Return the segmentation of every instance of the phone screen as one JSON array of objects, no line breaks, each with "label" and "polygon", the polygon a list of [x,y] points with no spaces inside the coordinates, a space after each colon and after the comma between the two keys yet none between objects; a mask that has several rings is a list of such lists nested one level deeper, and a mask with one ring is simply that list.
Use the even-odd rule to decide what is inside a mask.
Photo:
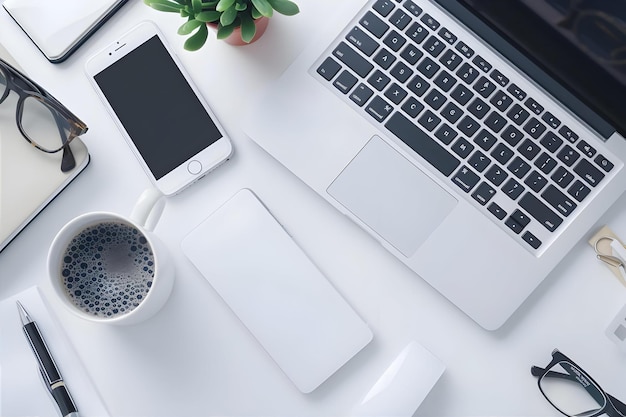
[{"label": "phone screen", "polygon": [[157,35],[156,35],[93,77],[100,88],[155,178],[158,180],[205,148],[218,140],[223,136],[182,74]]}]

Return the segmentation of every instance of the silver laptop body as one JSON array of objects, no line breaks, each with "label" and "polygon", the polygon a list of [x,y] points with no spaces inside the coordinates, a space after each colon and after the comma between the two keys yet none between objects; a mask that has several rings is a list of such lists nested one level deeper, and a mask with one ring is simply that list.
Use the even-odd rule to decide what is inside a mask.
[{"label": "silver laptop body", "polygon": [[486,330],[498,329],[626,189],[626,141],[615,132],[606,140],[557,100],[435,1],[353,0],[340,2],[342,10],[267,92],[246,121],[246,133],[265,150],[342,213],[352,219],[396,257]]}]

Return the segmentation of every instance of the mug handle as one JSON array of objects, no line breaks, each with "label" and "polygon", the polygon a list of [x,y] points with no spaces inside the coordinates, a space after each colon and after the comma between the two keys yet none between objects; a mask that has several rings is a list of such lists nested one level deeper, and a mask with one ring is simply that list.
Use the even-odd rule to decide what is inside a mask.
[{"label": "mug handle", "polygon": [[152,231],[159,220],[165,206],[165,202],[164,195],[156,188],[152,187],[145,190],[140,196],[131,213],[130,218],[147,230]]}]

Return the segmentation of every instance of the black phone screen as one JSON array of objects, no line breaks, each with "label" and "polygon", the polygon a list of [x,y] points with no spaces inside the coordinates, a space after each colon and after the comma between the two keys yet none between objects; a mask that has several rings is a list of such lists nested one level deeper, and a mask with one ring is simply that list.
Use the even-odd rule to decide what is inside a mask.
[{"label": "black phone screen", "polygon": [[95,80],[154,176],[158,180],[223,136],[173,60],[159,38],[155,35],[135,49],[96,75]]}]

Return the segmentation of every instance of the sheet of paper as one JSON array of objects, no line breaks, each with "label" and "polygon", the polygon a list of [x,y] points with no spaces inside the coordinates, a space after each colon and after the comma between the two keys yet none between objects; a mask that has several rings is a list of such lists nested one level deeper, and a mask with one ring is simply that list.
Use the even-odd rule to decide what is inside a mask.
[{"label": "sheet of paper", "polygon": [[35,357],[24,335],[15,301],[19,300],[37,324],[73,397],[81,417],[108,417],[108,413],[86,370],[53,313],[37,287],[31,287],[25,291],[0,302],[0,416],[7,417],[40,416],[58,416],[59,412],[51,396],[44,386]]}]

